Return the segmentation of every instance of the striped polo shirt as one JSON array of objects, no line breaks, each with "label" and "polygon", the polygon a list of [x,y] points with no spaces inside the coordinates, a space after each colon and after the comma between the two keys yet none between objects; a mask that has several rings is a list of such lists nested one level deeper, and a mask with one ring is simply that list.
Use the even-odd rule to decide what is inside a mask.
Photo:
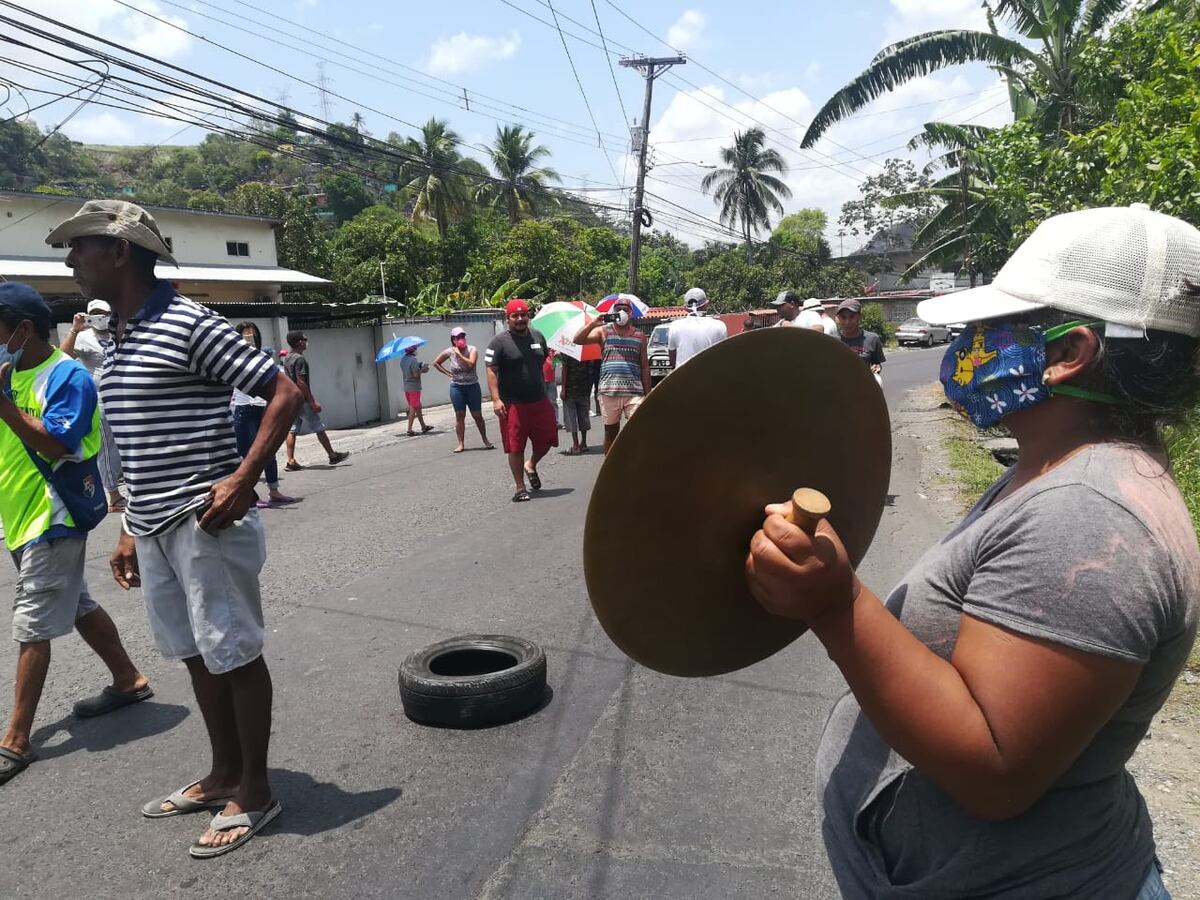
[{"label": "striped polo shirt", "polygon": [[232,474],[240,464],[229,408],[234,388],[253,395],[275,377],[278,369],[269,355],[249,345],[223,317],[176,293],[169,282],[159,281],[144,306],[128,320],[122,340],[106,353],[100,380],[100,396],[121,457],[129,497],[124,519],[126,531],[135,536],[150,536],[165,530],[181,516],[202,506],[214,484]]}]

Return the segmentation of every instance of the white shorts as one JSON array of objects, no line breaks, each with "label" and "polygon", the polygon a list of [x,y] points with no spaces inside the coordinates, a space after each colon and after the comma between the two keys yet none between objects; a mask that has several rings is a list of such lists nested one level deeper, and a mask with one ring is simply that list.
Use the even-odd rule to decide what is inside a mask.
[{"label": "white shorts", "polygon": [[211,535],[199,527],[197,512],[188,513],[166,531],[153,536],[135,538],[145,604],[156,645],[166,659],[183,659],[201,656],[208,671],[220,675],[242,667],[262,656],[264,629],[259,574],[266,558],[265,536],[256,510],[250,509],[242,520]]}]

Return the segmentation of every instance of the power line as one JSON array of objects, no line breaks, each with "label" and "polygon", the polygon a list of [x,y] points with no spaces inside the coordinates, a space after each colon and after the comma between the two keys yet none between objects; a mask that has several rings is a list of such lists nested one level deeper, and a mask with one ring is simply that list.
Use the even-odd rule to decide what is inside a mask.
[{"label": "power line", "polygon": [[[71,32],[119,49],[133,56],[153,62],[162,67],[213,85],[244,99],[236,100],[104,52],[7,16],[0,16],[0,21],[48,41],[81,52],[88,52],[113,64],[152,78],[176,88],[174,96],[193,101],[195,97],[202,98],[202,102],[215,103],[225,108],[278,127],[287,127],[317,138],[329,145],[351,150],[356,153],[371,153],[384,158],[399,160],[403,163],[421,162],[419,158],[403,151],[393,145],[372,138],[357,144],[328,131],[334,124],[296,111],[290,108],[141,52],[124,47],[114,42],[23,8],[7,0],[0,0],[0,5],[11,7]],[[69,64],[80,65],[77,62],[7,35],[0,34],[0,40],[30,49]],[[452,165],[449,171],[476,181],[503,184],[504,180]],[[171,115],[152,108],[125,105],[114,108],[138,111],[155,116],[200,124],[180,115]],[[238,134],[231,135],[282,153],[277,142],[265,142]],[[624,210],[620,207],[579,200],[584,205],[620,213]],[[570,191],[530,189],[547,195],[571,197]],[[326,126],[324,130],[303,125],[296,116]],[[287,121],[272,113],[268,109],[293,116],[293,120]],[[243,101],[252,101],[270,108],[260,110]],[[112,80],[125,83],[130,81],[113,75]],[[226,130],[218,126],[206,125],[211,130]],[[374,178],[376,173],[362,171]]]},{"label": "power line", "polygon": [[571,70],[592,123],[595,128],[599,146],[604,154],[613,176],[614,180],[620,180],[610,157],[604,147],[603,140],[590,103],[580,78],[565,38],[557,19],[557,15],[552,4],[546,3],[549,7],[565,53],[567,57]]},{"label": "power line", "polygon": [[601,42],[605,59],[609,69],[614,89],[621,109],[624,123],[628,126],[630,119],[623,102],[623,98],[615,74],[610,53],[607,48],[607,42],[599,18],[595,0],[590,0],[591,7],[593,12]]}]

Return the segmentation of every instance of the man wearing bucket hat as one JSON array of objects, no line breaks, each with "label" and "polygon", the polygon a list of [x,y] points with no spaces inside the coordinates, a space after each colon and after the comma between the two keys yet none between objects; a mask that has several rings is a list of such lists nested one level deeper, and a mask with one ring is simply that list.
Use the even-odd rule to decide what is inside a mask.
[{"label": "man wearing bucket hat", "polygon": [[[132,203],[92,200],[48,234],[47,243],[65,242],[71,247],[66,260],[85,297],[108,300],[115,316],[115,343],[106,359],[99,389],[124,463],[129,496],[118,545],[110,560],[114,579],[125,589],[142,584],[152,633],[164,657],[185,661],[209,736],[213,758],[208,774],[141,808],[143,815],[155,819],[212,807],[222,810],[188,851],[194,858],[212,857],[240,847],[280,812],[267,777],[267,753],[271,726],[272,684],[262,653],[264,633],[259,573],[265,560],[265,539],[255,506],[255,487],[268,457],[276,452],[301,405],[301,393],[266,353],[250,344],[224,319],[181,295],[154,274],[159,259],[175,263],[152,216]],[[245,458],[239,454],[228,410],[234,388],[267,401],[258,433]]]},{"label": "man wearing bucket hat", "polygon": [[787,522],[776,504],[752,540],[746,566],[752,592],[766,610],[807,622],[850,688],[829,715],[817,754],[817,793],[824,807],[823,839],[843,895],[857,897],[1166,897],[1145,802],[1126,767],[1188,659],[1200,615],[1200,550],[1185,501],[1172,475],[1160,427],[1188,416],[1200,397],[1200,230],[1178,219],[1135,206],[1077,211],[1049,218],[1016,250],[990,285],[923,301],[916,313],[931,324],[969,323],[942,360],[941,379],[948,399],[982,429],[1002,422],[1019,443],[1019,457],[949,535],[924,555],[884,604],[858,579],[827,520],[811,535]]},{"label": "man wearing bucket hat", "polygon": [[[19,644],[14,703],[9,724],[0,740],[0,785],[26,769],[34,757],[30,742],[33,722],[50,665],[52,641],[76,629],[112,672],[113,682],[96,697],[76,703],[76,716],[94,716],[149,698],[153,693],[146,679],[128,657],[112,619],[91,597],[84,576],[87,531],[77,521],[42,469],[43,465],[82,462],[96,456],[100,442],[95,386],[83,367],[49,344],[51,313],[43,298],[29,285],[9,281],[0,285],[0,512],[5,544],[18,571],[12,619],[12,638]],[[92,481],[92,492],[101,489]]]}]

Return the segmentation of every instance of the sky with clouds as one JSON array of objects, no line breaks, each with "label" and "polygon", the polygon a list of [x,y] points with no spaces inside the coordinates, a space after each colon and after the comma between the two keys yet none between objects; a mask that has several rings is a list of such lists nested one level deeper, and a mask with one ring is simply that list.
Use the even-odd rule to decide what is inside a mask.
[{"label": "sky with clouds", "polygon": [[[374,0],[86,0],[14,0],[37,13],[312,115],[321,115],[321,97],[313,85],[324,75],[331,118],[346,121],[359,111],[372,135],[407,134],[431,116],[448,119],[474,157],[502,123],[521,122],[536,131],[568,188],[625,208],[636,167],[629,150],[629,127],[642,111],[644,83],[635,70],[618,66],[619,56],[687,54],[689,61],[656,81],[651,126],[647,205],[662,225],[694,245],[715,233],[696,222],[718,218],[714,202],[699,191],[700,180],[736,131],[759,124],[790,165],[788,210],[816,206],[829,213],[831,242],[837,253],[836,218],[841,205],[887,156],[911,156],[903,146],[924,122],[937,120],[999,125],[1010,120],[1005,92],[994,73],[981,66],[955,68],[913,81],[832,129],[814,150],[800,151],[799,140],[810,117],[837,88],[861,71],[878,50],[897,39],[940,27],[986,28],[980,0],[855,0],[840,4],[718,0],[468,0],[436,4]],[[87,104],[61,128],[72,139],[105,144],[194,143],[203,135],[198,127],[179,133],[179,123]],[[12,61],[47,60],[7,45],[0,55],[0,76],[34,88],[48,86]],[[55,125],[77,106],[83,94],[39,109],[33,117],[42,127]],[[2,116],[22,112],[22,104],[10,96]],[[28,91],[25,96],[34,106],[52,96]]]}]

